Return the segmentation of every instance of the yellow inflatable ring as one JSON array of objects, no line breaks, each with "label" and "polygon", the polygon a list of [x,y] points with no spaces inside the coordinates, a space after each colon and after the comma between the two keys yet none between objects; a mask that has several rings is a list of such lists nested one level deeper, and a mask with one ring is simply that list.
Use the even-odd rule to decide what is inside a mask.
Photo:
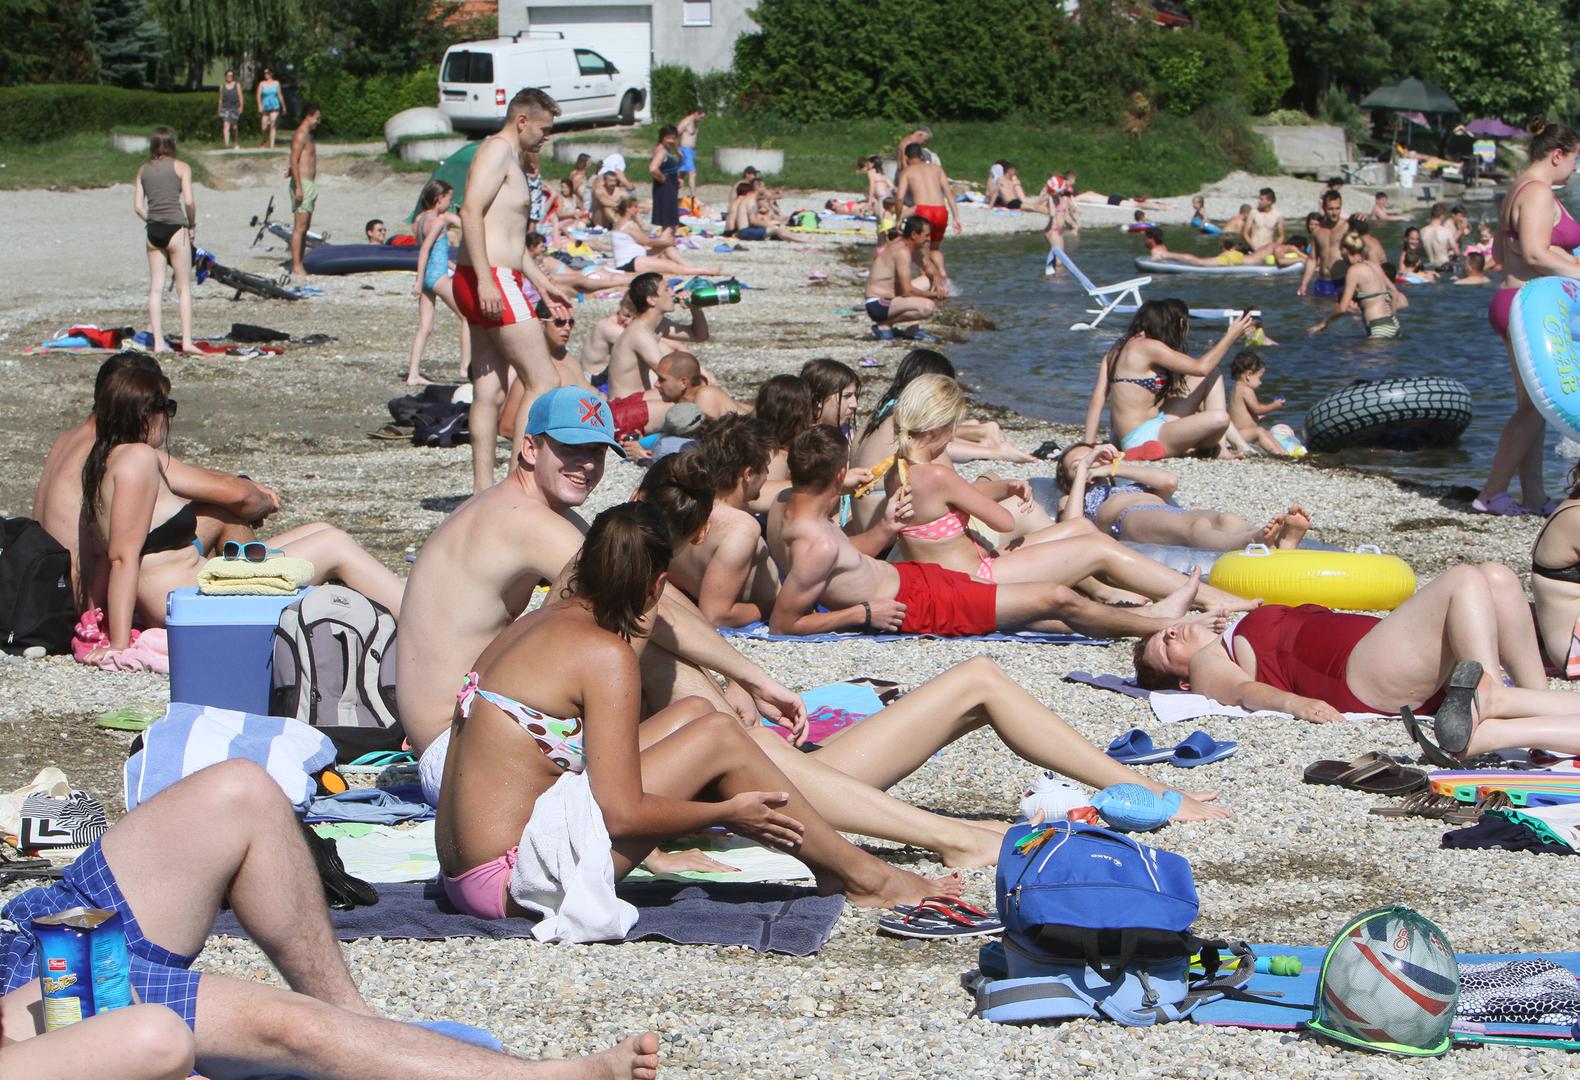
[{"label": "yellow inflatable ring", "polygon": [[1368,545],[1351,552],[1292,549],[1271,550],[1262,544],[1252,544],[1242,552],[1228,553],[1219,558],[1210,571],[1210,585],[1236,595],[1282,605],[1318,604],[1341,610],[1392,610],[1416,592],[1416,579],[1409,565],[1396,556],[1382,554],[1378,548]]}]

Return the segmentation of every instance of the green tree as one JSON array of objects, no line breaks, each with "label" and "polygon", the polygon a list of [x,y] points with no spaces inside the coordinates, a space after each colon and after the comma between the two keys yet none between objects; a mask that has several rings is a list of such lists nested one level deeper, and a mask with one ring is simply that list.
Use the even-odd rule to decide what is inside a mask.
[{"label": "green tree", "polygon": [[443,8],[431,0],[319,0],[310,6],[310,24],[303,64],[308,71],[332,71],[358,77],[407,75],[427,66],[437,64],[449,42],[468,39],[484,28],[477,24],[447,22]]},{"label": "green tree", "polygon": [[1289,53],[1278,24],[1278,0],[1195,0],[1187,6],[1201,30],[1219,35],[1239,44],[1245,53],[1245,65],[1239,72],[1240,91],[1247,105],[1256,113],[1264,113],[1275,108],[1292,83]]},{"label": "green tree", "polygon": [[299,0],[147,0],[149,11],[165,31],[171,54],[186,63],[185,81],[188,86],[197,86],[209,61],[221,58],[235,64],[243,55],[274,56],[281,54],[299,33],[302,18]]},{"label": "green tree", "polygon": [[145,0],[94,0],[91,11],[93,24],[91,44],[97,63],[98,82],[132,89],[139,89],[153,86],[164,54],[165,42],[162,29],[149,13]]},{"label": "green tree", "polygon": [[96,76],[96,62],[90,41],[93,31],[92,13],[87,0],[0,0],[0,85],[8,86],[35,83],[92,81]]},{"label": "green tree", "polygon": [[1501,116],[1516,121],[1532,115],[1565,114],[1573,110],[1576,98],[1574,85],[1575,65],[1573,43],[1564,30],[1560,4],[1550,0],[1449,0],[1449,17],[1435,49],[1434,80],[1456,98],[1466,116]]}]

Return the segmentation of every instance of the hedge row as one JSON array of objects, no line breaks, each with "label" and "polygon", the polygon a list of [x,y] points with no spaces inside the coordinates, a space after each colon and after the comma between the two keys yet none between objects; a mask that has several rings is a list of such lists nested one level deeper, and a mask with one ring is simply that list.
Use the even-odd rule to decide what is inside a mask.
[{"label": "hedge row", "polygon": [[0,88],[0,142],[40,142],[82,132],[108,132],[115,126],[170,126],[180,139],[218,137],[217,102],[215,92],[171,94],[106,86],[104,85],[40,85]]},{"label": "hedge row", "polygon": [[301,87],[302,98],[317,103],[322,110],[323,118],[320,130],[324,133],[343,138],[381,138],[385,121],[397,112],[418,106],[433,107],[438,104],[437,67],[429,67],[409,75],[356,77],[343,75],[321,75],[310,78]]}]

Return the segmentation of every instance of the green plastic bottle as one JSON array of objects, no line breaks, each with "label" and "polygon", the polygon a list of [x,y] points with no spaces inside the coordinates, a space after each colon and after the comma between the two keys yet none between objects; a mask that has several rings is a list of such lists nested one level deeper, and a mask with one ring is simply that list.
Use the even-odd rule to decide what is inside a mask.
[{"label": "green plastic bottle", "polygon": [[738,303],[742,297],[739,284],[731,279],[715,284],[700,286],[690,292],[689,307],[699,308]]}]

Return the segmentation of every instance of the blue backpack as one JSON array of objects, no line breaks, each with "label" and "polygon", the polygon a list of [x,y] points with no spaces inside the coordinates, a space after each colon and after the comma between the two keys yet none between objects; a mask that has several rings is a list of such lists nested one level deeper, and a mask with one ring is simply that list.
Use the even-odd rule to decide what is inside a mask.
[{"label": "blue backpack", "polygon": [[[1228,943],[1204,942],[1189,932],[1198,912],[1198,898],[1187,859],[1150,847],[1116,832],[1077,823],[1063,822],[1044,826],[1016,825],[1005,836],[996,877],[997,910],[1005,926],[1004,943],[983,948],[979,970],[966,976],[966,986],[976,994],[976,1015],[1003,1022],[1106,1017],[1131,1027],[1180,1019],[1250,978],[1254,960],[1243,946],[1234,947],[1243,959],[1226,979],[1217,978],[1218,954]],[[1203,978],[1191,976],[1192,957],[1200,952],[1206,966]]]}]

